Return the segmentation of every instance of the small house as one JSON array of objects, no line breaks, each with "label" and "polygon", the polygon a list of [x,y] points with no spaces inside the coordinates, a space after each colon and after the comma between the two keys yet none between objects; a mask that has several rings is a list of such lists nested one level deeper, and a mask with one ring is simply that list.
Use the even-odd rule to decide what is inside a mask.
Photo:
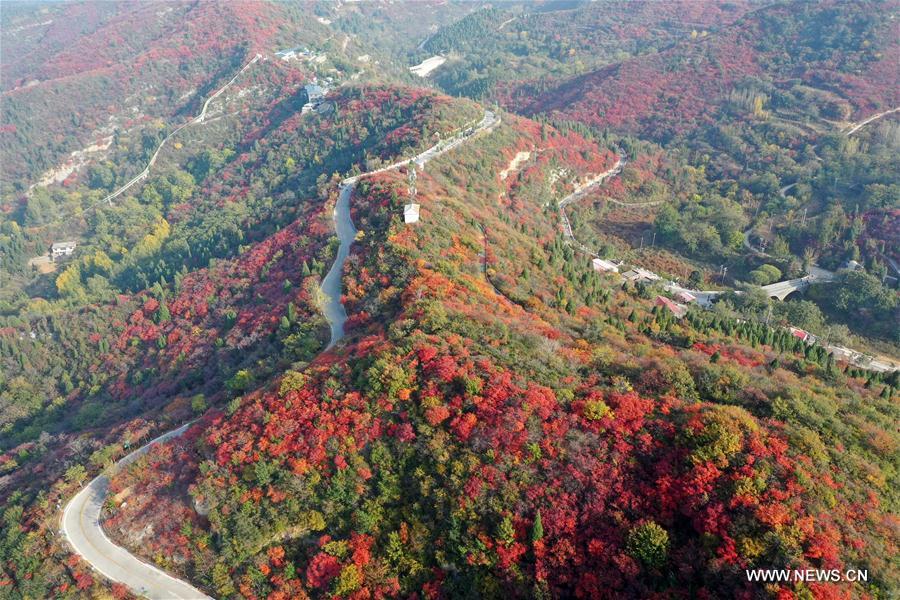
[{"label": "small house", "polygon": [[621,275],[628,281],[635,283],[645,281],[655,281],[660,280],[659,276],[652,272],[639,267],[635,267]]},{"label": "small house", "polygon": [[594,270],[600,272],[611,272],[618,273],[618,265],[614,262],[598,258],[594,258],[592,261],[592,265]]},{"label": "small house", "polygon": [[59,242],[51,244],[51,256],[54,260],[59,257],[66,256],[70,256],[74,251],[78,244],[74,241],[66,241],[64,242]]},{"label": "small house", "polygon": [[684,317],[687,312],[687,307],[663,296],[657,296],[656,301],[656,306],[661,306],[669,310],[672,314],[678,318]]},{"label": "small house", "polygon": [[683,303],[689,303],[693,302],[697,300],[696,296],[686,291],[678,291],[675,295],[675,299]]},{"label": "small house", "polygon": [[307,97],[307,103],[314,104],[321,102],[324,98],[326,92],[323,88],[316,84],[308,84],[304,87]]},{"label": "small house", "polygon": [[413,203],[404,206],[404,222],[407,224],[415,223],[419,221],[420,211],[420,205]]},{"label": "small house", "polygon": [[789,327],[789,330],[792,336],[796,337],[805,342],[811,342],[812,334],[801,329],[794,327]]}]

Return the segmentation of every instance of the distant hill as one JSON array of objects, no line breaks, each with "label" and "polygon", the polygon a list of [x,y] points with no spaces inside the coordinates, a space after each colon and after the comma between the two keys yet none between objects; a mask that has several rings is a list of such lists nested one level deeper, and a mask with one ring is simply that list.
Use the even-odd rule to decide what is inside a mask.
[{"label": "distant hill", "polygon": [[323,26],[313,20],[298,36],[289,28],[292,16],[278,4],[257,2],[209,2],[180,3],[152,2],[133,3],[91,2],[35,5],[33,12],[13,16],[3,28],[3,97],[0,121],[0,155],[7,192],[22,189],[44,171],[57,165],[65,155],[150,117],[183,118],[199,109],[204,95],[224,83],[257,51],[275,51],[278,38],[294,45],[324,38]]},{"label": "distant hill", "polygon": [[664,139],[714,121],[719,107],[738,84],[756,78],[787,86],[796,81],[833,93],[846,101],[848,107],[835,106],[831,118],[861,117],[897,105],[900,94],[896,86],[896,71],[900,55],[900,26],[897,2],[851,2],[780,4],[752,11],[734,24],[707,36],[699,34],[659,53],[638,57],[560,82],[545,80],[508,87],[500,93],[506,105],[528,114],[544,114],[558,118],[576,120],[600,127],[629,131],[655,139]]},{"label": "distant hill", "polygon": [[732,23],[754,7],[745,1],[724,3],[700,0],[657,2],[639,0],[616,5],[596,2],[548,3],[541,6],[530,3],[504,3],[488,9],[474,11],[463,19],[439,29],[420,44],[415,55],[416,60],[436,53],[451,58],[433,77],[435,83],[448,93],[476,98],[488,97],[511,82],[546,77],[558,80],[634,57],[661,51],[697,32],[715,31]]}]

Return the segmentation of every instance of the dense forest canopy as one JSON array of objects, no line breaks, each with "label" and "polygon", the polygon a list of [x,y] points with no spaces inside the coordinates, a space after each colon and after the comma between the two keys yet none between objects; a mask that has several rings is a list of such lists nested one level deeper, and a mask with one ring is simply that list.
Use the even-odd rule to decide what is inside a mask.
[{"label": "dense forest canopy", "polygon": [[[132,555],[216,598],[892,598],[898,593],[898,391],[900,387],[900,97],[900,5],[890,0],[839,2],[308,2],[89,2],[4,4],[0,91],[0,596],[16,598],[129,598],[146,593],[102,576],[60,532],[61,511],[97,474],[110,477],[97,528]],[[752,569],[866,573],[867,579],[759,582],[746,575]],[[145,442],[187,423],[185,431],[120,464]],[[343,337],[332,339],[334,301],[348,314]],[[326,298],[322,282],[333,268],[342,282],[339,297]],[[342,200],[349,202],[350,239],[336,232]],[[409,68],[429,59],[438,67],[423,76]]]}]

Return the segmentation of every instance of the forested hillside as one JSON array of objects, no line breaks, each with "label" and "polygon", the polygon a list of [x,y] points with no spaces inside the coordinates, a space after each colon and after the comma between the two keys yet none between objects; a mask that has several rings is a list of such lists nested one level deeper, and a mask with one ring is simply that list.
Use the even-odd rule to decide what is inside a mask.
[{"label": "forested hillside", "polygon": [[[823,353],[811,352],[784,330],[697,313],[680,322],[651,302],[643,287],[622,289],[600,280],[558,234],[555,210],[541,209],[542,200],[564,192],[548,180],[553,165],[571,164],[575,175],[605,168],[613,156],[585,139],[518,121],[473,144],[464,155],[450,154],[417,178],[423,222],[411,228],[397,218],[406,193],[403,173],[366,179],[354,199],[354,217],[362,233],[348,266],[346,301],[353,325],[349,344],[246,394],[222,413],[214,411],[174,446],[159,450],[113,480],[113,493],[137,499],[114,508],[106,526],[134,550],[223,596],[261,597],[403,595],[418,590],[450,596],[641,596],[661,592],[731,597],[754,592],[742,573],[744,567],[866,565],[874,577],[859,593],[887,593],[897,585],[889,557],[897,540],[888,525],[894,499],[890,462],[892,387],[878,377],[837,366]],[[504,182],[496,176],[518,148],[539,148],[541,158]],[[523,270],[527,272],[528,293],[506,287]],[[846,589],[823,584],[805,588],[818,597]],[[158,535],[149,547],[140,533],[148,527]],[[601,162],[578,162],[579,154]]]},{"label": "forested hillside", "polygon": [[[898,204],[897,185],[896,65],[900,57],[897,23],[897,3],[877,2],[776,4],[759,7],[717,31],[693,35],[658,53],[631,58],[584,75],[555,82],[548,78],[506,87],[497,94],[507,107],[561,124],[583,126],[628,137],[629,164],[622,181],[633,180],[633,187],[617,197],[594,196],[594,205],[579,205],[573,218],[581,225],[580,239],[589,240],[606,255],[634,259],[671,277],[692,278],[693,285],[729,285],[742,290],[807,275],[814,266],[834,273],[827,285],[814,285],[802,310],[793,310],[793,324],[846,343],[874,347],[895,357],[898,351],[898,271],[891,231]],[[757,313],[795,308],[777,306],[743,307]],[[849,267],[865,272],[836,276]]]},{"label": "forested hillside", "polygon": [[416,58],[437,54],[448,56],[451,60],[435,74],[435,83],[448,93],[476,98],[490,97],[498,87],[502,88],[511,81],[549,77],[556,79],[582,73],[635,56],[657,52],[700,32],[705,35],[736,20],[751,7],[747,3],[651,2],[629,2],[626,11],[611,4],[585,3],[505,4],[476,11],[454,23],[439,29],[417,47]]},{"label": "forested hillside", "polygon": [[896,3],[875,1],[855,3],[780,4],[755,10],[721,31],[707,35],[692,35],[690,39],[649,57],[637,57],[555,85],[544,81],[509,91],[509,105],[528,114],[540,112],[611,128],[632,130],[663,141],[703,124],[716,122],[718,108],[732,90],[754,78],[772,81],[777,88],[787,89],[800,83],[835,93],[835,98],[820,94],[820,115],[833,121],[862,116],[898,105],[895,67],[900,56],[897,19],[883,19],[883,11],[896,14]]},{"label": "forested hillside", "polygon": [[[0,189],[0,598],[131,598],[159,591],[120,583],[79,547],[67,524],[70,515],[148,570],[220,599],[389,598],[893,598],[900,593],[897,399],[900,392],[900,128],[898,3],[892,0],[801,2],[427,2],[303,3],[192,1],[4,3],[2,14]],[[747,569],[865,571],[865,580],[755,582]],[[431,57],[447,59],[424,78],[409,68]],[[168,431],[173,435],[142,453],[135,451]]]},{"label": "forested hillside", "polygon": [[[50,538],[55,513],[43,500],[51,483],[55,498],[83,480],[86,469],[102,467],[145,436],[156,423],[180,420],[263,384],[291,364],[302,364],[320,351],[327,340],[327,328],[319,313],[318,284],[333,254],[330,208],[336,190],[329,173],[352,174],[421,150],[433,139],[477,118],[476,106],[419,90],[380,86],[343,87],[328,114],[302,114],[276,106],[262,128],[250,132],[223,161],[203,152],[182,170],[171,164],[141,187],[130,207],[157,213],[155,229],[127,251],[114,252],[102,244],[118,238],[95,235],[96,244],[57,277],[58,299],[22,304],[14,316],[5,316],[0,335],[2,418],[2,490],[12,512],[30,505],[29,538],[13,536],[6,547],[9,558],[6,584],[23,585],[27,595],[42,596],[67,580],[63,570],[26,558],[39,548],[63,549]],[[180,199],[165,199],[177,188]]]},{"label": "forested hillside", "polygon": [[[145,120],[161,117],[177,124],[198,109],[197,99],[222,84],[258,51],[285,37],[286,16],[275,3],[186,3],[146,2],[134,7],[118,4],[85,2],[49,6],[4,30],[4,47],[14,48],[3,56],[4,81],[0,159],[5,163],[4,194],[22,191],[45,171],[56,168],[70,151],[80,150]],[[303,35],[308,41],[322,34],[313,26]]]}]

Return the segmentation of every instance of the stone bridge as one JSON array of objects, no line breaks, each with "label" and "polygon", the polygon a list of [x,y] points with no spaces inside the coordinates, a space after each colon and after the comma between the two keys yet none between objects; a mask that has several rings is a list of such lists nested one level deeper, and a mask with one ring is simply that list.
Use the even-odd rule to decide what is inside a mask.
[{"label": "stone bridge", "polygon": [[761,289],[766,292],[767,296],[771,298],[775,298],[782,301],[786,299],[791,293],[798,292],[803,292],[809,287],[811,278],[808,276],[806,277],[783,281],[764,286]]},{"label": "stone bridge", "polygon": [[812,283],[825,283],[833,281],[836,275],[832,272],[818,267],[812,266],[808,275],[801,278],[794,279],[778,282],[764,286],[761,289],[765,291],[768,297],[777,299],[783,301],[791,294],[795,292],[804,293]]}]

